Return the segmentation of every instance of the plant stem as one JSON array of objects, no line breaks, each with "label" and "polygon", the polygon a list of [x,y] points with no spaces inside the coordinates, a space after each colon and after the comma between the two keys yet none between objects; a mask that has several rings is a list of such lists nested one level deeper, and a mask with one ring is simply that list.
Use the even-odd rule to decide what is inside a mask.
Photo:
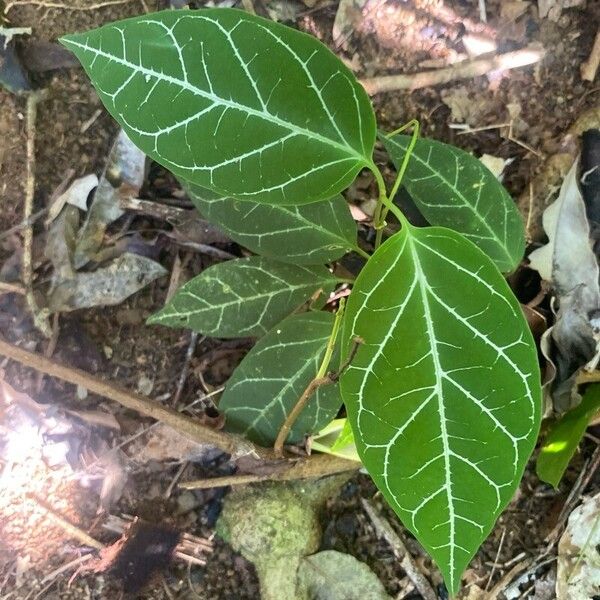
[{"label": "plant stem", "polygon": [[[404,157],[402,163],[391,191],[389,197],[392,201],[397,193],[403,179],[407,167],[420,133],[420,124],[418,120],[414,119],[391,133],[386,135],[388,139],[400,133],[411,126],[413,127],[413,133],[411,137],[411,141]],[[385,213],[383,217],[385,220]]]},{"label": "plant stem", "polygon": [[338,310],[335,315],[335,318],[331,334],[330,335],[322,362],[316,375],[316,379],[324,377],[327,373],[335,347],[337,339],[341,326],[342,319],[345,309],[345,298],[341,298],[339,304]]},{"label": "plant stem", "polygon": [[385,136],[390,138],[398,134],[411,127],[413,128],[412,138],[402,163],[391,191],[388,196],[386,188],[381,172],[373,162],[369,165],[374,175],[378,185],[379,191],[379,197],[373,220],[376,231],[375,250],[381,245],[384,225],[387,215],[390,210],[397,216],[403,225],[408,223],[404,217],[398,217],[398,211],[394,210],[393,200],[397,193],[408,165],[411,156],[420,133],[420,124],[418,120],[414,119]]},{"label": "plant stem", "polygon": [[321,386],[332,383],[334,380],[327,372],[334,352],[337,339],[340,329],[345,307],[345,300],[343,297],[340,301],[339,306],[320,367],[316,375],[311,381],[302,394],[291,411],[286,418],[278,433],[274,446],[274,451],[276,456],[283,456],[283,447],[291,429],[315,391]]},{"label": "plant stem", "polygon": [[366,259],[367,260],[369,260],[371,255],[369,254],[357,245],[354,247],[354,251],[362,257]]}]

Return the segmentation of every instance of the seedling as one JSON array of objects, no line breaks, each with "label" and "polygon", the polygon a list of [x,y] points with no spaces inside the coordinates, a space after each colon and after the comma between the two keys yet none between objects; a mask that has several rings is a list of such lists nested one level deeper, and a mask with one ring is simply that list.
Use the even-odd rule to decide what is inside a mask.
[{"label": "seedling", "polygon": [[[539,427],[541,394],[535,346],[519,305],[501,273],[514,270],[524,252],[523,224],[507,192],[479,161],[459,149],[414,136],[378,134],[400,174],[390,193],[372,156],[377,135],[374,109],[360,84],[339,59],[316,39],[281,25],[232,9],[209,9],[198,11],[168,11],[117,22],[92,31],[65,37],[62,42],[78,56],[107,108],[139,148],[179,177],[201,212],[256,255],[217,264],[186,284],[150,322],[191,329],[215,337],[254,336],[260,338],[230,379],[221,401],[229,427],[264,445],[272,444],[285,419],[318,371],[343,363],[356,351],[338,385],[320,386],[288,434],[290,444],[324,427],[335,417],[343,400],[362,462],[393,509],[438,563],[452,595],[459,589],[461,574],[513,495],[535,443]],[[375,216],[376,250],[371,257],[358,245],[356,227],[341,193],[364,168],[372,171],[380,192]],[[352,284],[337,344],[332,344],[335,315],[318,309],[318,297],[325,297],[342,283]],[[349,252],[357,252],[367,260],[356,281],[342,280],[324,266]],[[402,181],[431,227],[414,228],[392,201]],[[394,214],[402,229],[380,245],[387,212]]]}]

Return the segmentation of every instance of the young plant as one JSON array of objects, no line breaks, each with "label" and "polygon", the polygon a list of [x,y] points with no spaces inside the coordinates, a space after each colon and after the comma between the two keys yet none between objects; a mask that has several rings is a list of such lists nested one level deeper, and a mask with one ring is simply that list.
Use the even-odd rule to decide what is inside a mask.
[{"label": "young plant", "polygon": [[[293,443],[327,425],[345,404],[361,461],[401,520],[437,561],[451,594],[458,591],[462,572],[513,495],[535,443],[539,427],[541,395],[536,349],[519,305],[501,273],[515,269],[524,251],[523,225],[511,199],[491,173],[476,159],[453,147],[414,136],[378,135],[400,173],[389,195],[373,156],[377,128],[371,102],[353,75],[335,55],[313,37],[234,9],[212,9],[197,11],[167,11],[122,21],[85,33],[67,36],[61,41],[78,56],[107,108],[139,148],[178,176],[201,212],[256,255],[212,266],[185,285],[151,322],[193,330],[218,337],[261,337],[233,375],[220,403],[230,428],[262,444],[270,444],[314,376],[325,373],[331,361],[349,363],[338,386],[319,387],[286,439]],[[376,250],[371,257],[360,248],[348,206],[340,194],[364,168],[372,172],[380,190],[375,219]],[[331,332],[341,320],[318,310],[318,297],[324,298],[341,283],[353,283],[337,345]],[[432,227],[414,228],[392,201],[401,180]],[[367,262],[355,282],[340,278],[323,266],[348,252],[358,252]],[[393,212],[402,229],[380,245],[386,213]],[[309,311],[297,312],[311,300]]]}]

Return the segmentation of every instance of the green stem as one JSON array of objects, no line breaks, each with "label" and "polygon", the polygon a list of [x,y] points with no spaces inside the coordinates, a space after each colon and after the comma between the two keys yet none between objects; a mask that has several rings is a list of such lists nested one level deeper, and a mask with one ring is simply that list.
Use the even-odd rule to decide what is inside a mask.
[{"label": "green stem", "polygon": [[335,346],[340,329],[345,308],[345,298],[341,298],[339,304],[338,310],[336,313],[333,327],[328,342],[324,356],[318,372],[315,378],[318,379],[322,378],[326,375],[334,352]]},{"label": "green stem", "polygon": [[418,120],[414,119],[399,128],[386,135],[388,139],[412,127],[413,131],[410,144],[404,157],[391,191],[388,197],[382,174],[374,163],[370,164],[370,168],[374,174],[379,188],[379,196],[373,220],[376,231],[375,250],[381,245],[385,220],[390,209],[397,216],[402,224],[408,224],[403,215],[399,217],[399,211],[394,210],[393,200],[395,197],[401,184],[411,156],[419,136],[420,132],[420,124]]},{"label": "green stem", "polygon": [[393,201],[401,184],[409,162],[420,133],[420,125],[419,121],[415,119],[390,134],[386,135],[388,139],[401,132],[411,126],[414,128],[412,133],[411,140],[406,153],[403,159],[402,163],[391,191],[389,197]]},{"label": "green stem", "polygon": [[371,255],[369,254],[357,245],[353,248],[356,253],[367,260],[369,260]]}]

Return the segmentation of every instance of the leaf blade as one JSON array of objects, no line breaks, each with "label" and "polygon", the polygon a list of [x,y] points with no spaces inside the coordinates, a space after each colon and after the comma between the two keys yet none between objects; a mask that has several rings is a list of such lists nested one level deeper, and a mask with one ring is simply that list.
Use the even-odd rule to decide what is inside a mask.
[{"label": "leaf blade", "polygon": [[[541,396],[537,358],[533,341],[518,304],[496,267],[481,251],[457,233],[441,228],[416,229],[405,227],[378,250],[360,274],[346,308],[342,349],[347,355],[356,334],[365,340],[340,383],[361,460],[394,510],[439,564],[451,594],[457,592],[460,576],[516,488],[539,429]],[[490,312],[493,308],[494,322],[490,326]]]},{"label": "leaf blade", "polygon": [[567,413],[560,419],[552,424],[541,447],[536,466],[536,473],[541,480],[551,484],[554,488],[558,488],[560,481],[579,445],[592,418],[600,407],[600,385],[591,385],[586,389],[581,402],[577,407]]},{"label": "leaf blade", "polygon": [[357,229],[346,202],[341,196],[317,203],[295,206],[272,205],[248,201],[238,201],[231,198],[221,197],[210,190],[189,184],[184,185],[192,201],[199,212],[210,221],[219,225],[234,241],[260,255],[295,264],[324,264],[339,258],[356,246]]},{"label": "leaf blade", "polygon": [[[432,225],[447,227],[459,232],[481,248],[496,264],[502,272],[512,271],[523,257],[525,246],[524,225],[515,204],[501,183],[479,160],[458,148],[434,140],[419,138],[408,163],[403,183],[420,211]],[[411,136],[398,135],[391,138],[379,136],[396,167],[400,165],[411,141]]]},{"label": "leaf blade", "polygon": [[200,333],[217,337],[238,337],[263,335],[273,326],[321,289],[327,293],[332,290],[337,280],[324,267],[291,265],[259,257],[248,257],[229,261],[212,266],[180,288],[172,299],[161,311],[150,317],[149,324],[159,324],[175,327],[188,327]]},{"label": "leaf blade", "polygon": [[239,10],[214,8],[197,11],[164,11],[111,24],[87,33],[67,36],[60,40],[78,56],[106,107],[143,151],[181,177],[227,196],[271,203],[300,204],[332,197],[350,184],[360,169],[370,164],[375,138],[375,117],[366,93],[339,59],[315,38]]},{"label": "leaf blade", "polygon": [[[236,369],[227,384],[219,404],[226,417],[226,427],[233,432],[242,434],[258,444],[269,446],[273,444],[284,421],[310,382],[317,374],[334,323],[334,314],[323,312],[311,312],[287,317],[261,338]],[[308,434],[318,430],[334,418],[341,405],[341,399],[337,385],[328,385],[317,389],[291,430],[286,443],[298,443]]]}]

